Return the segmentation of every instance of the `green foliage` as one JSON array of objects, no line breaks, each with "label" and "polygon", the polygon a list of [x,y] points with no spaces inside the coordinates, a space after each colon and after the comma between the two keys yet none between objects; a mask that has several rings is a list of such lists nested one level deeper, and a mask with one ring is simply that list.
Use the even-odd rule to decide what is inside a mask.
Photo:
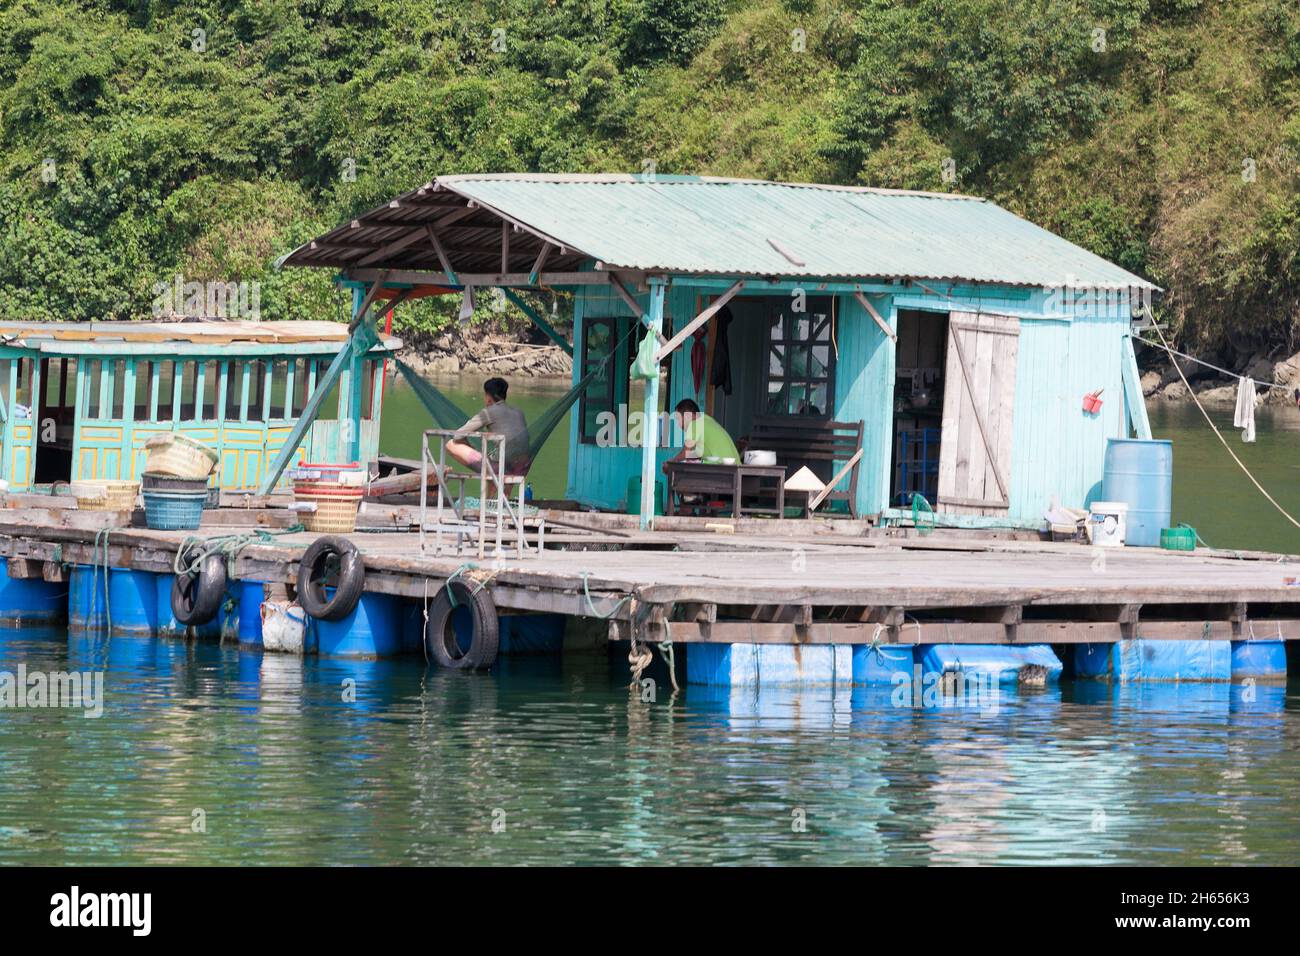
[{"label": "green foliage", "polygon": [[[260,281],[263,314],[280,319],[345,315],[348,297],[318,270],[273,270],[272,260],[309,237],[441,172],[518,170],[577,171],[642,169],[979,193],[1166,287],[1167,315],[1194,344],[1295,341],[1299,322],[1300,10],[1293,0],[253,0],[56,0],[9,0],[0,6],[0,316],[81,319],[147,316],[154,283],[172,278]],[[458,301],[429,299],[398,311],[403,335],[433,336],[456,316]],[[518,322],[518,314],[480,303],[475,322]]]}]

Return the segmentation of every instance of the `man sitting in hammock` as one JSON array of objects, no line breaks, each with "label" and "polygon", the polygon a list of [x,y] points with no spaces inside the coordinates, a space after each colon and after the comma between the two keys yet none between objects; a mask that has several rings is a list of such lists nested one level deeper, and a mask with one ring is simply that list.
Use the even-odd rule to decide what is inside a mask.
[{"label": "man sitting in hammock", "polygon": [[[458,461],[472,469],[478,470],[482,461],[483,452],[461,439],[479,431],[504,435],[505,441],[506,475],[526,475],[531,462],[529,458],[530,437],[523,412],[507,403],[508,383],[503,378],[495,377],[484,382],[484,408],[465,423],[446,444],[446,450]],[[496,467],[495,457],[491,464]]]}]

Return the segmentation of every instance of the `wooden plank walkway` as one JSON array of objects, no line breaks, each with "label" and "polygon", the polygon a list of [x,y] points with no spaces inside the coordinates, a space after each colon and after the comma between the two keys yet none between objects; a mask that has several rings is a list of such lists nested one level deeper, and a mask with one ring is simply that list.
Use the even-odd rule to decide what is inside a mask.
[{"label": "wooden plank walkway", "polygon": [[[591,529],[547,529],[548,550],[538,556],[484,561],[419,553],[418,536],[411,531],[357,532],[350,537],[364,553],[368,590],[418,599],[432,595],[456,571],[483,582],[502,611],[610,617],[612,638],[640,637],[686,641],[825,643],[972,641],[978,643],[1108,641],[1136,635],[1191,638],[1300,637],[1300,558],[1274,555],[1094,548],[1008,538],[993,540],[937,532],[921,539],[823,529],[816,521],[770,534],[705,532],[702,522],[675,530],[637,531],[616,522],[595,521]],[[48,564],[94,564],[97,532],[121,515],[19,507],[0,511],[0,550],[15,577],[49,574]],[[109,531],[108,562],[114,566],[170,573],[177,549],[186,538],[246,534],[258,527],[277,528],[284,519],[268,510],[221,509],[199,532],[163,532],[134,527]],[[298,557],[317,534],[300,532],[242,548],[231,571],[237,577],[287,585],[296,582]]]}]

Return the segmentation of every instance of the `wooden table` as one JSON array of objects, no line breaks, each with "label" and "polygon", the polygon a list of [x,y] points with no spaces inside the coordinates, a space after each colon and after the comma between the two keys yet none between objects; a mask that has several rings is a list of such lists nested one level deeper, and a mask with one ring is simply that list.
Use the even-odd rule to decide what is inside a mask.
[{"label": "wooden table", "polygon": [[[700,461],[678,461],[666,463],[668,485],[665,505],[666,515],[676,514],[675,495],[731,496],[732,502],[732,516],[739,517],[745,515],[773,515],[779,518],[784,516],[784,483],[786,468],[781,466],[707,464]],[[744,506],[744,494],[755,496],[762,494],[775,498],[776,507]],[[770,490],[764,491],[762,485],[766,482],[774,485]]]}]

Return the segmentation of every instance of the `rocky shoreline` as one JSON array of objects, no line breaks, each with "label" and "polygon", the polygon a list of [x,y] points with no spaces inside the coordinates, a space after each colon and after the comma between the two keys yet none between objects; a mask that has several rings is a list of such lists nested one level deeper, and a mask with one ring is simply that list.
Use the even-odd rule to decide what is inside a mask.
[{"label": "rocky shoreline", "polygon": [[430,338],[426,341],[410,343],[403,356],[420,373],[431,376],[464,374],[510,378],[561,377],[570,378],[572,370],[572,359],[563,349],[543,336],[537,342],[532,336],[458,326]]},{"label": "rocky shoreline", "polygon": [[[1295,391],[1300,388],[1300,351],[1280,361],[1263,354],[1254,355],[1242,367],[1241,375],[1250,377],[1259,385],[1280,385],[1285,389],[1265,388],[1259,396],[1260,405],[1296,405]],[[1238,380],[1195,362],[1178,358],[1178,363],[1197,398],[1207,404],[1235,404],[1237,396]],[[1168,401],[1188,401],[1191,396],[1176,367],[1171,362],[1150,369],[1141,374],[1141,385],[1144,397]],[[1230,360],[1214,363],[1227,368],[1233,368],[1237,363]]]}]

